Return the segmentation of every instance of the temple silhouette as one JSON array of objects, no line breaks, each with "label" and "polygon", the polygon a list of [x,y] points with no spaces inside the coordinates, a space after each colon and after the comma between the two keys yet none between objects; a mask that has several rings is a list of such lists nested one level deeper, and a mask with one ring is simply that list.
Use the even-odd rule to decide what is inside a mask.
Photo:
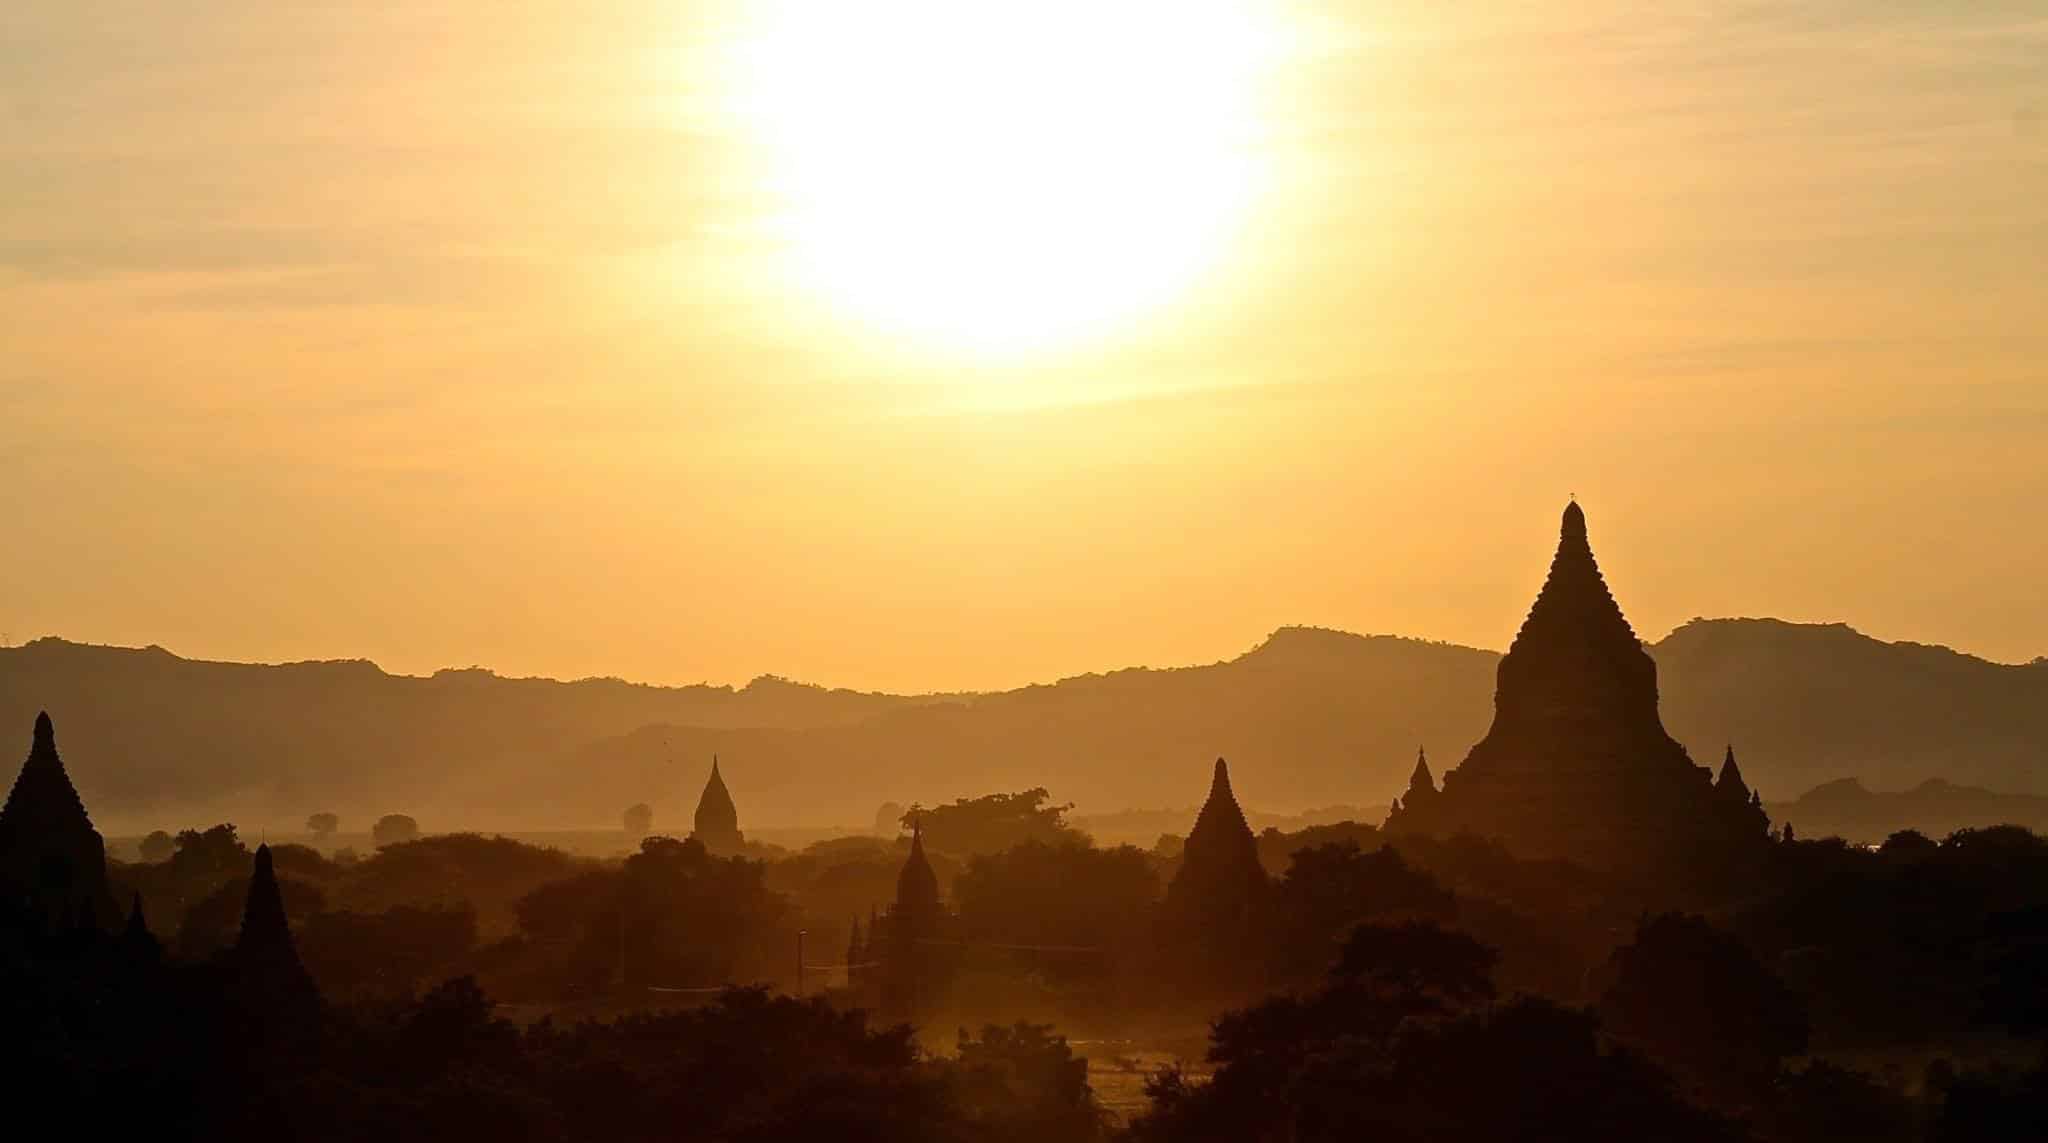
[{"label": "temple silhouette", "polygon": [[1269,938],[1271,883],[1258,856],[1256,841],[1232,789],[1227,761],[1219,757],[1214,765],[1209,793],[1184,843],[1179,866],[1169,884],[1157,916],[1157,973],[1187,993],[1239,992],[1257,978],[1262,946]]},{"label": "temple silhouette", "polygon": [[1659,712],[1656,667],[1608,589],[1591,549],[1584,510],[1574,501],[1564,509],[1559,542],[1546,582],[1498,669],[1494,719],[1488,732],[1437,788],[1424,755],[1419,755],[1407,793],[1396,802],[1385,827],[1390,834],[1476,835],[1495,839],[1521,857],[1564,859],[1604,870],[1650,872],[1703,864],[1717,867],[1766,843],[1769,824],[1757,795],[1744,783],[1730,747],[1718,782],[1666,733]]},{"label": "temple silhouette", "polygon": [[692,836],[714,854],[729,855],[743,849],[744,839],[739,827],[736,807],[721,776],[718,759],[714,754],[713,766],[695,811]]},{"label": "temple silhouette", "polygon": [[1258,857],[1256,841],[1231,788],[1227,762],[1220,757],[1215,761],[1210,791],[1185,842],[1180,868],[1169,885],[1164,908],[1169,920],[1197,926],[1242,927],[1256,910],[1268,881]]},{"label": "temple silhouette", "polygon": [[879,921],[883,930],[879,935],[871,921],[869,940],[871,949],[879,937],[883,960],[880,976],[880,1006],[889,1019],[908,1020],[931,1008],[943,990],[951,959],[940,945],[948,917],[941,899],[937,876],[925,852],[920,823],[914,823],[910,852],[898,875],[895,902]]},{"label": "temple silhouette", "polygon": [[31,749],[0,813],[0,878],[9,911],[16,914],[22,927],[51,933],[87,928],[106,933],[119,932],[124,920],[108,885],[104,840],[94,827],[56,749],[53,723],[45,711],[35,719]]}]

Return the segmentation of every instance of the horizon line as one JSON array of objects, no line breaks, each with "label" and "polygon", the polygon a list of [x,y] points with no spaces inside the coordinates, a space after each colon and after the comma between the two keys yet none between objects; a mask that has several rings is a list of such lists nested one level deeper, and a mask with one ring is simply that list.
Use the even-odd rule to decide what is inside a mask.
[{"label": "horizon line", "polygon": [[[185,656],[155,641],[144,645],[90,642],[56,634],[39,635],[19,643],[0,644],[0,652],[22,651],[43,643],[134,653],[159,653],[185,663],[217,666],[278,668],[353,665],[368,666],[386,678],[429,682],[444,675],[479,674],[506,682],[543,682],[566,686],[587,683],[609,683],[655,690],[723,690],[737,695],[765,681],[833,693],[905,698],[979,698],[1134,671],[1165,672],[1223,666],[1258,652],[1287,632],[1312,632],[1362,640],[1395,640],[1500,656],[1504,650],[1424,636],[1389,632],[1360,632],[1310,623],[1289,623],[1274,628],[1234,655],[1205,661],[1165,665],[1139,663],[1084,671],[990,688],[946,688],[897,690],[817,683],[771,672],[760,673],[742,683],[646,681],[613,674],[594,674],[569,677],[541,674],[507,674],[480,664],[442,666],[423,674],[389,670],[368,656],[266,660]],[[1642,640],[1649,651],[1689,627],[1704,623],[1763,623],[1799,628],[1837,628],[1888,647],[1912,647],[1942,651],[1997,667],[2024,668],[2048,662],[2048,654],[2022,662],[1997,659],[1942,643],[1930,643],[1912,639],[1884,639],[1843,620],[1796,620],[1773,616],[1693,616],[1655,640]]]}]

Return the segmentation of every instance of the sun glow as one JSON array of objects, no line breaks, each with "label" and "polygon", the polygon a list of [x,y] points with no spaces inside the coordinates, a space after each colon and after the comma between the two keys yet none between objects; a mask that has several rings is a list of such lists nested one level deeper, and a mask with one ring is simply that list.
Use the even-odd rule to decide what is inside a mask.
[{"label": "sun glow", "polygon": [[788,244],[791,271],[809,290],[856,322],[934,345],[1003,354],[1115,334],[1181,295],[1219,263],[1256,197],[1260,70],[1274,33],[1255,4],[1081,0],[997,4],[939,0],[881,0],[862,4],[799,3],[772,7],[738,52],[734,103],[750,139],[765,151],[775,230]]}]

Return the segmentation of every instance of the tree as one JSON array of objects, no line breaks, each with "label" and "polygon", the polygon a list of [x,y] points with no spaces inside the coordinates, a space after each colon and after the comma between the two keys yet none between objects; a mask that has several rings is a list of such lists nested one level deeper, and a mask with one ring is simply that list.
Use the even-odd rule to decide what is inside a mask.
[{"label": "tree", "polygon": [[629,836],[636,838],[644,837],[652,832],[654,815],[652,807],[645,803],[638,803],[626,809],[623,815],[623,823],[625,831]]},{"label": "tree", "polygon": [[338,816],[330,811],[312,814],[307,820],[306,829],[317,838],[323,840],[338,830],[339,820]]},{"label": "tree", "polygon": [[1939,845],[1920,831],[1908,828],[1891,833],[1879,849],[1884,857],[1911,860],[1938,853]]},{"label": "tree", "polygon": [[176,837],[176,850],[171,859],[172,870],[180,879],[244,874],[249,867],[251,852],[238,838],[235,826],[231,823],[221,823],[203,830],[182,830]]},{"label": "tree", "polygon": [[140,842],[140,853],[144,861],[154,864],[159,864],[169,860],[175,852],[176,844],[170,834],[160,829],[151,832]]},{"label": "tree", "polygon": [[382,847],[415,840],[419,835],[419,827],[414,818],[404,814],[389,814],[377,820],[372,829],[372,838],[377,846]]},{"label": "tree", "polygon": [[1736,939],[1697,916],[1665,913],[1642,922],[1632,942],[1616,950],[1607,966],[1608,983],[1597,1007],[1610,1032],[1687,1077],[1720,1100],[1758,1102],[1776,1081],[1782,1059],[1805,1050],[1808,1032],[1804,1011],[1797,998]]},{"label": "tree", "polygon": [[1215,1027],[1209,1057],[1216,1071],[1205,1085],[1168,1071],[1147,1086],[1153,1107],[1130,1125],[1133,1143],[1187,1143],[1232,1140],[1494,1140],[1513,1141],[1652,1139],[1701,1143],[1738,1138],[1732,1126],[1688,1106],[1671,1092],[1667,1078],[1633,1055],[1604,1048],[1592,1015],[1533,998],[1492,1005],[1491,951],[1466,936],[1421,923],[1393,926],[1361,925],[1345,943],[1325,986],[1314,993],[1282,995],[1224,1017]]},{"label": "tree", "polygon": [[1048,844],[1087,843],[1087,835],[1067,825],[1065,815],[1072,805],[1047,805],[1050,793],[1043,787],[1020,792],[958,799],[953,804],[927,808],[915,804],[899,818],[905,829],[915,822],[921,823],[927,847],[956,855],[997,853],[1029,840]]},{"label": "tree", "polygon": [[611,985],[623,970],[627,986],[639,990],[649,986],[703,988],[767,978],[785,968],[794,940],[794,926],[787,924],[787,902],[765,887],[763,863],[711,855],[701,843],[657,836],[645,839],[621,869],[592,870],[529,892],[516,903],[520,930],[533,941],[563,949],[563,957],[551,970],[559,983],[584,988]]},{"label": "tree", "polygon": [[1032,840],[997,854],[974,857],[954,883],[952,895],[963,936],[972,941],[1095,949],[1094,953],[1051,951],[1031,959],[1033,964],[1044,970],[1101,970],[1112,953],[1136,943],[1161,892],[1159,877],[1143,852],[1129,845],[1109,851],[1072,843],[1054,846]]},{"label": "tree", "polygon": [[971,1126],[971,1138],[998,1143],[1037,1143],[1048,1140],[1072,1140],[1078,1143],[1106,1137],[1110,1119],[1088,1086],[1088,1060],[1075,1056],[1064,1037],[1053,1034],[1051,1027],[1020,1022],[1012,1027],[986,1026],[978,1038],[961,1029],[955,1059],[943,1066],[960,1116]]},{"label": "tree", "polygon": [[701,843],[654,836],[643,841],[640,851],[627,859],[615,909],[624,909],[624,925],[601,923],[585,937],[586,953],[601,953],[608,964],[617,958],[623,932],[625,975],[630,984],[699,987],[751,981],[784,965],[787,904],[764,886],[764,863],[711,855]]},{"label": "tree", "polygon": [[1912,1105],[1903,1093],[1861,1074],[1822,1060],[1815,1060],[1799,1071],[1786,1073],[1779,1081],[1774,1105],[1768,1116],[1771,1138],[1791,1141],[1856,1140],[1860,1143],[1909,1143],[1921,1136]]},{"label": "tree", "polygon": [[1410,865],[1392,848],[1383,846],[1367,854],[1351,841],[1298,849],[1272,897],[1274,939],[1267,942],[1277,980],[1284,982],[1312,982],[1328,969],[1344,938],[1362,920],[1387,924],[1408,920],[1450,921],[1457,913],[1456,899],[1427,872]]},{"label": "tree", "polygon": [[876,810],[873,833],[884,836],[892,836],[897,833],[905,814],[905,809],[900,803],[889,801],[884,803]]}]

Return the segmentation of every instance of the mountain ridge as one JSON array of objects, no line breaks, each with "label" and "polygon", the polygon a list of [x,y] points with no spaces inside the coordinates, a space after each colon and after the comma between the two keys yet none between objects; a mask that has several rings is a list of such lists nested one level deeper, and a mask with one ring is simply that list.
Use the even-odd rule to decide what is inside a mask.
[{"label": "mountain ridge", "polygon": [[[1330,804],[1381,804],[1398,791],[1420,743],[1441,772],[1455,765],[1490,720],[1494,651],[1424,638],[1281,626],[1237,656],[1188,666],[1117,668],[999,691],[902,695],[827,687],[764,673],[743,686],[507,677],[476,667],[397,676],[362,658],[254,665],[185,659],[161,647],[110,648],[49,637],[0,651],[0,738],[47,706],[94,812],[127,825],[169,827],[228,816],[281,823],[321,809],[353,816],[403,810],[442,828],[604,823],[630,802],[652,800],[668,823],[681,822],[713,752],[723,754],[744,821],[868,820],[874,805],[1042,785],[1096,813],[1183,800],[1216,754],[1229,755],[1249,798],[1276,811]],[[1731,740],[1767,798],[1848,774],[1888,787],[1933,777],[2024,792],[2048,792],[2048,662],[2001,664],[1937,645],[1878,641],[1846,625],[1737,618],[1690,621],[1648,647],[1659,662],[1666,724],[1704,766]],[[533,806],[548,806],[561,820],[536,821]]]}]

